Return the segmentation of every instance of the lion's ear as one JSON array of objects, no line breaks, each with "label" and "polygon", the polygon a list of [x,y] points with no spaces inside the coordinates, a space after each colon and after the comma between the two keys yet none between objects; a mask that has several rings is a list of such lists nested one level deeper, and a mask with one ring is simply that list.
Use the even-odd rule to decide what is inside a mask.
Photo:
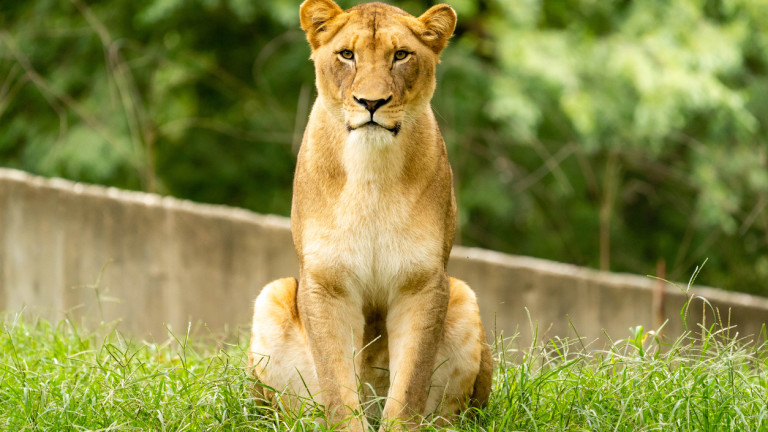
[{"label": "lion's ear", "polygon": [[313,50],[317,49],[321,44],[321,37],[323,33],[328,31],[328,23],[344,11],[332,0],[305,0],[300,7],[300,20],[302,29],[305,31],[308,40]]},{"label": "lion's ear", "polygon": [[422,40],[438,55],[444,49],[453,33],[457,19],[456,13],[448,4],[439,4],[432,7],[420,16],[418,18],[425,28],[421,35]]}]

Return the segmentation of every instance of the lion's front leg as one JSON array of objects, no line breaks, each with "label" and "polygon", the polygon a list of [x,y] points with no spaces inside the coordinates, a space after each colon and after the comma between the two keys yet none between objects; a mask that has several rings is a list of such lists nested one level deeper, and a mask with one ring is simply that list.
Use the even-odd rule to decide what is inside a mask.
[{"label": "lion's front leg", "polygon": [[319,401],[324,404],[329,424],[342,423],[342,428],[354,431],[367,430],[367,422],[360,408],[354,355],[362,348],[364,321],[360,301],[340,286],[332,284],[322,284],[310,278],[305,278],[299,283],[298,302],[299,308],[306,330],[309,344],[318,377],[318,383],[321,390],[318,396]]},{"label": "lion's front leg", "polygon": [[439,345],[449,299],[449,290],[448,279],[443,273],[429,277],[414,278],[417,282],[405,286],[391,305],[387,318],[387,331],[389,336],[390,366],[390,390],[383,412],[381,429],[386,431],[392,422],[400,423],[405,429],[415,429],[420,424],[427,398],[429,384]]}]

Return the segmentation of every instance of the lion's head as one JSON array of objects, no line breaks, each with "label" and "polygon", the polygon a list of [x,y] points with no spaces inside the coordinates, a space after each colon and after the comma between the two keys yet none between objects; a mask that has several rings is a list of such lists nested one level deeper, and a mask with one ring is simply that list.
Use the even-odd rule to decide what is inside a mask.
[{"label": "lion's head", "polygon": [[344,11],[331,0],[306,0],[301,6],[300,15],[301,23],[311,47],[316,70],[316,82],[320,100],[350,132],[371,128],[379,133],[386,130],[395,136],[429,105],[435,86],[435,69],[439,56],[452,34],[456,23],[456,13],[447,5],[436,5],[417,18],[395,7],[381,3],[362,4]]}]

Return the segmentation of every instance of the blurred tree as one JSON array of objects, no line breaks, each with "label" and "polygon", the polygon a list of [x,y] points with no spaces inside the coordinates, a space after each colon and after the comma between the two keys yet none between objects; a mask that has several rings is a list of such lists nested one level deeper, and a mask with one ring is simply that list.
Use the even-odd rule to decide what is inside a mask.
[{"label": "blurred tree", "polygon": [[[710,258],[699,282],[768,296],[768,99],[768,2],[764,0],[566,1],[451,0],[460,18],[454,42],[445,52],[434,103],[454,166],[460,210],[460,239],[466,244],[620,271],[652,274],[659,259],[666,261],[671,279],[685,279],[694,266]],[[36,0],[0,4],[0,164],[39,174],[170,194],[199,201],[237,205],[261,212],[289,214],[293,164],[314,95],[313,70],[297,17],[298,1],[206,0],[68,0]],[[425,0],[409,0],[396,4],[415,15],[433,4]],[[339,1],[344,8],[355,2]]]}]

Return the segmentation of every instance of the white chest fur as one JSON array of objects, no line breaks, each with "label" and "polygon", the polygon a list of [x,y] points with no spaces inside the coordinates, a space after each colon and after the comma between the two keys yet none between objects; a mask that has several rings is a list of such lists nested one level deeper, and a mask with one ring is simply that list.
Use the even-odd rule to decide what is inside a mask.
[{"label": "white chest fur", "polygon": [[346,183],[333,212],[333,222],[309,226],[304,249],[305,260],[321,267],[332,268],[344,271],[346,288],[360,295],[367,301],[377,303],[389,301],[411,274],[422,269],[440,265],[441,245],[436,227],[417,224],[419,194],[407,190],[400,179],[405,161],[405,152],[391,132],[374,126],[351,132],[345,146],[342,158],[347,177]]}]

